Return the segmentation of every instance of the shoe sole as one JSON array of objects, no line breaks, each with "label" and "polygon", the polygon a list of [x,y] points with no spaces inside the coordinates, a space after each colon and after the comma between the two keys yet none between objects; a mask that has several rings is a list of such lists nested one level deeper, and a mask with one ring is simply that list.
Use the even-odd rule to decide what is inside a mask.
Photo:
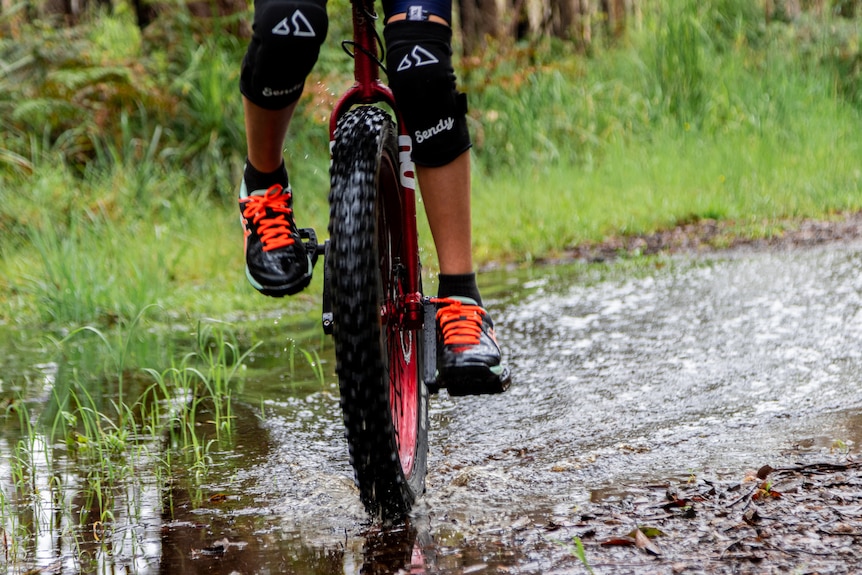
[{"label": "shoe sole", "polygon": [[251,274],[247,265],[246,268],[246,276],[252,286],[262,294],[272,297],[283,297],[297,294],[306,288],[310,283],[312,278],[313,266],[310,256],[308,262],[308,272],[297,280],[288,284],[277,286],[264,286],[255,280]]},{"label": "shoe sole", "polygon": [[511,386],[511,373],[509,367],[503,367],[500,373],[494,373],[484,366],[480,367],[465,367],[457,369],[457,374],[441,374],[438,379],[439,387],[446,388],[450,396],[485,395],[503,393]]}]

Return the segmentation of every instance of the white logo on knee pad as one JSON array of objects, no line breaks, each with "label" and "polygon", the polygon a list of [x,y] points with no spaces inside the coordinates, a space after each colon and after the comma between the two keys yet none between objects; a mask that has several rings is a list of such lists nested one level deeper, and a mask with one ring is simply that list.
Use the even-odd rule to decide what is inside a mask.
[{"label": "white logo on knee pad", "polygon": [[440,119],[438,123],[430,128],[422,131],[415,131],[414,135],[416,143],[421,143],[433,137],[442,132],[449,131],[453,129],[455,122],[454,118],[450,117]]},{"label": "white logo on knee pad", "polygon": [[439,63],[439,61],[430,51],[416,44],[409,54],[405,55],[397,67],[397,71],[403,71],[413,67],[417,67]]},{"label": "white logo on knee pad", "polygon": [[296,10],[290,17],[286,17],[281,21],[272,29],[272,33],[278,35],[287,36],[292,35],[296,37],[316,37],[316,32],[307,18],[300,10]]},{"label": "white logo on knee pad", "polygon": [[301,90],[304,86],[304,81],[290,87],[283,89],[274,89],[270,87],[264,87],[260,93],[265,97],[274,97],[291,95]]}]

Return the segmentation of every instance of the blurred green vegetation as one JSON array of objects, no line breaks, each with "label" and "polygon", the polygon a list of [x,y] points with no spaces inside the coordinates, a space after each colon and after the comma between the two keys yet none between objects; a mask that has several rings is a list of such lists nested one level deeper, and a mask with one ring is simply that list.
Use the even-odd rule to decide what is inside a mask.
[{"label": "blurred green vegetation", "polygon": [[[760,5],[743,0],[664,0],[644,6],[644,16],[617,38],[600,38],[584,53],[569,42],[547,37],[489,42],[479,54],[455,59],[462,89],[470,96],[469,118],[474,140],[474,236],[478,262],[525,262],[612,235],[646,233],[702,218],[739,221],[741,233],[769,235],[777,223],[862,209],[862,15],[841,13],[841,6],[768,22]],[[319,289],[319,280],[301,297],[278,301],[259,297],[245,284],[235,196],[246,148],[237,77],[246,42],[224,31],[237,20],[199,19],[177,9],[140,31],[129,6],[120,4],[73,27],[17,22],[0,40],[0,315],[4,322],[105,323],[127,320],[153,302],[172,313],[222,315],[280,309],[307,312]],[[328,173],[327,119],[335,99],[352,82],[351,62],[339,45],[349,35],[346,0],[330,1],[331,34],[301,101],[286,150],[300,225],[326,232]],[[422,243],[429,274],[436,267],[428,233]],[[10,29],[14,13],[0,16],[0,26]]]}]

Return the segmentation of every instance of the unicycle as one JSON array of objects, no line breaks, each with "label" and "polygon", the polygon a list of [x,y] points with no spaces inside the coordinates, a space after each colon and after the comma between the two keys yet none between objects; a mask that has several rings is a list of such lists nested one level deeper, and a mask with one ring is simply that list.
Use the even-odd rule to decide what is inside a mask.
[{"label": "unicycle", "polygon": [[352,0],[354,39],[342,44],[355,61],[355,83],[337,103],[330,119],[331,173],[329,238],[321,248],[325,259],[323,328],[333,336],[341,405],[350,458],[362,502],[371,515],[386,520],[401,520],[424,491],[428,445],[428,387],[434,385],[435,363],[435,306],[422,292],[416,218],[415,177],[411,159],[411,139],[392,115],[378,105],[382,103],[398,113],[391,91],[378,79],[380,38],[376,33],[373,0]]}]

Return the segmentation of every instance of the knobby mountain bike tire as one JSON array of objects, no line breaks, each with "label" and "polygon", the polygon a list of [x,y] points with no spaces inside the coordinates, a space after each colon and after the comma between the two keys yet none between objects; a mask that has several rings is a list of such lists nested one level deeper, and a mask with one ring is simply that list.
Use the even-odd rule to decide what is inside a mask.
[{"label": "knobby mountain bike tire", "polygon": [[371,515],[398,521],[408,513],[416,498],[424,492],[427,456],[428,394],[422,379],[422,328],[405,326],[393,312],[404,293],[405,258],[416,258],[418,275],[418,253],[404,253],[397,132],[391,117],[378,107],[366,106],[352,109],[339,120],[332,149],[329,239],[327,261],[334,326],[333,331],[341,405],[351,462],[362,502]]}]

